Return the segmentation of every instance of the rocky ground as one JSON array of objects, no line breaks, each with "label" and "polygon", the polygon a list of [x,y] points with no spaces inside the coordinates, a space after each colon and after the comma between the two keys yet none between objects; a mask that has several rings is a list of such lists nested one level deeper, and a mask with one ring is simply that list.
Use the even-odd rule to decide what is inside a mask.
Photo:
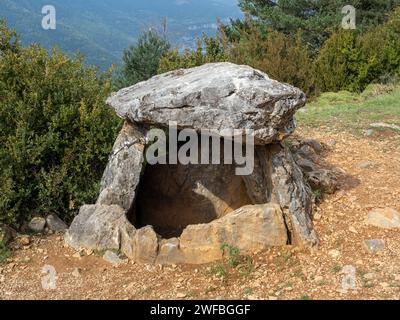
[{"label": "rocky ground", "polygon": [[[399,134],[391,129],[367,133],[368,137],[346,133],[331,132],[328,128],[321,127],[317,129],[304,129],[297,132],[302,137],[315,139],[323,143],[324,149],[322,155],[327,163],[342,170],[343,174],[339,182],[339,190],[334,194],[325,196],[315,209],[315,227],[321,241],[319,248],[312,251],[288,247],[271,249],[253,256],[239,258],[238,266],[232,267],[226,262],[197,266],[157,266],[126,263],[114,265],[104,260],[101,252],[89,252],[78,254],[64,245],[63,237],[59,235],[43,237],[25,237],[17,240],[18,248],[5,264],[0,265],[0,299],[267,299],[271,300],[284,299],[400,299],[400,230],[368,225],[365,221],[370,211],[379,208],[392,208],[400,212],[400,151]],[[55,290],[43,290],[42,282],[50,276],[43,273],[43,266],[52,266],[57,274]],[[369,240],[384,240],[373,242],[374,250],[368,249],[364,242]]]}]

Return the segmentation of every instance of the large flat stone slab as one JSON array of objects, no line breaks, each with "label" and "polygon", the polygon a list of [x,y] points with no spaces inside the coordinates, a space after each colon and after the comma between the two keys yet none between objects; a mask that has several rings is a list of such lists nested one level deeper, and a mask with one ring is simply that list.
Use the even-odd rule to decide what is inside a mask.
[{"label": "large flat stone slab", "polygon": [[165,127],[172,121],[178,123],[178,128],[209,129],[221,130],[225,129],[254,130],[255,144],[266,144],[281,140],[291,134],[295,128],[294,115],[297,110],[305,105],[306,99],[305,94],[297,88],[271,79],[264,73],[247,66],[241,66],[230,63],[213,63],[190,69],[179,70],[156,76],[149,80],[121,90],[109,98],[107,102],[121,118],[134,122]]}]

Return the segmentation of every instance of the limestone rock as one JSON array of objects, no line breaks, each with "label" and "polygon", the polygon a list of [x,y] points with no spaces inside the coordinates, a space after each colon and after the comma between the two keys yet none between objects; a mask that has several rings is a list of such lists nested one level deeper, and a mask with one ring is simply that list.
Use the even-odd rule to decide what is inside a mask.
[{"label": "limestone rock", "polygon": [[72,276],[76,278],[80,278],[82,276],[81,271],[81,269],[79,268],[74,268],[73,273],[72,271]]},{"label": "limestone rock", "polygon": [[124,262],[115,252],[108,250],[104,253],[103,258],[104,260],[113,265],[116,266],[123,264]]},{"label": "limestone rock", "polygon": [[377,163],[373,161],[369,161],[369,160],[367,161],[363,161],[358,164],[357,165],[358,168],[363,169],[368,169],[374,167]]},{"label": "limestone rock", "polygon": [[125,122],[124,126],[121,131],[114,145],[109,161],[102,178],[101,185],[100,195],[97,201],[98,205],[118,205],[124,209],[129,210],[135,198],[136,191],[143,168],[144,159],[145,135],[141,129],[136,124]]},{"label": "limestone rock", "polygon": [[370,124],[370,127],[375,128],[381,129],[382,128],[386,128],[398,131],[400,131],[400,126],[393,124],[389,124],[380,122],[378,123],[374,123]]},{"label": "limestone rock", "polygon": [[54,232],[64,232],[68,227],[65,222],[62,221],[57,215],[51,214],[46,217],[46,222],[48,229]]},{"label": "limestone rock", "polygon": [[248,253],[263,250],[271,246],[278,246],[287,244],[288,239],[287,232],[282,212],[279,205],[268,204],[266,205],[256,205],[243,207],[223,217],[208,224],[192,225],[185,229],[180,238],[180,248],[185,258],[186,263],[194,263],[194,264],[210,262],[222,258],[221,245],[225,243],[238,248],[241,253]]},{"label": "limestone rock", "polygon": [[74,220],[71,225],[65,236],[66,243],[75,249],[80,250],[81,248],[97,250],[101,250],[114,249],[119,250],[121,245],[121,233],[129,234],[134,232],[134,228],[129,222],[126,217],[125,210],[117,205],[108,206],[104,205],[86,205],[81,207],[79,214]]},{"label": "limestone rock", "polygon": [[328,252],[328,253],[331,257],[335,259],[339,257],[340,257],[341,254],[340,251],[336,250],[337,249],[333,249]]},{"label": "limestone rock", "polygon": [[364,246],[368,252],[373,254],[384,250],[385,248],[385,241],[381,239],[375,239],[371,240],[365,240],[364,242]]},{"label": "limestone rock", "polygon": [[369,213],[366,220],[366,224],[382,228],[391,229],[396,228],[400,228],[400,213],[394,209],[392,208],[378,208],[369,212]]},{"label": "limestone rock", "polygon": [[163,239],[160,244],[159,249],[159,253],[157,259],[157,263],[162,264],[166,264],[181,263],[185,262],[185,259],[181,250],[180,249],[180,239],[178,238],[170,238],[172,239],[165,240]]},{"label": "limestone rock", "polygon": [[323,148],[320,142],[316,140],[312,139],[307,139],[303,141],[303,144],[306,145],[310,146],[316,153],[318,153],[322,152]]},{"label": "limestone rock", "polygon": [[307,179],[310,185],[313,190],[319,190],[325,193],[332,194],[337,190],[338,185],[338,181],[337,176],[333,171],[325,169],[318,169],[307,174]]},{"label": "limestone rock", "polygon": [[243,177],[245,181],[250,196],[255,203],[259,204],[272,202],[277,203],[284,209],[285,219],[292,237],[291,241],[299,245],[313,246],[318,244],[319,241],[314,231],[311,218],[312,212],[312,196],[311,189],[305,181],[304,177],[300,169],[294,160],[289,150],[281,144],[277,143],[266,146],[257,146],[256,149],[255,169],[252,175]]},{"label": "limestone rock", "polygon": [[109,98],[107,102],[121,118],[134,122],[165,127],[172,121],[177,122],[178,128],[209,129],[237,129],[241,130],[250,129],[254,130],[256,144],[267,144],[284,138],[293,133],[295,126],[293,116],[298,109],[304,106],[306,99],[304,93],[298,89],[271,79],[264,73],[247,66],[240,66],[230,63],[213,63],[190,69],[174,71],[153,77],[149,80],[121,90]]},{"label": "limestone rock", "polygon": [[46,224],[46,220],[44,218],[40,217],[36,217],[32,218],[28,225],[29,229],[34,232],[39,233],[43,232],[45,228]]},{"label": "limestone rock", "polygon": [[305,172],[312,172],[318,170],[318,169],[315,163],[307,159],[300,156],[297,156],[296,158],[296,162],[301,169]]},{"label": "limestone rock", "polygon": [[313,228],[313,224],[311,219],[312,213],[312,193],[310,187],[305,181],[304,177],[300,169],[295,162],[289,150],[281,145],[277,144],[271,146],[271,156],[270,154],[272,173],[271,171],[272,191],[272,200],[280,204],[284,211],[286,219],[285,220],[290,230],[292,238],[291,242],[295,244],[311,246],[317,245],[319,241]]},{"label": "limestone rock", "polygon": [[371,137],[375,134],[375,130],[371,129],[368,129],[364,131],[364,136],[367,137]]},{"label": "limestone rock", "polygon": [[300,148],[296,150],[296,154],[301,157],[309,160],[313,162],[316,162],[317,158],[317,154],[314,149],[314,148],[307,144],[303,144]]},{"label": "limestone rock", "polygon": [[159,239],[153,228],[151,226],[147,226],[138,230],[135,237],[136,247],[135,261],[142,263],[155,263],[157,258],[159,243]]},{"label": "limestone rock", "polygon": [[31,238],[28,236],[19,236],[21,237],[17,237],[16,240],[17,244],[21,246],[27,246],[31,244]]}]

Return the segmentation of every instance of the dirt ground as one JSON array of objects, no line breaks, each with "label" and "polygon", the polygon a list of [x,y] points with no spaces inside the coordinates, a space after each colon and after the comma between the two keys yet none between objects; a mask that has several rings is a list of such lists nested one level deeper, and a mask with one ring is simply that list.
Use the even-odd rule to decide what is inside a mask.
[{"label": "dirt ground", "polygon": [[[388,134],[384,132],[372,137],[355,136],[348,133],[332,133],[326,128],[298,130],[301,137],[317,139],[326,146],[323,156],[330,165],[344,170],[345,174],[340,183],[340,190],[335,194],[326,196],[316,208],[315,227],[321,241],[319,249],[301,251],[295,248],[275,248],[254,255],[243,268],[230,268],[220,263],[198,266],[154,266],[127,263],[114,268],[97,253],[80,257],[70,248],[65,247],[62,236],[35,237],[31,239],[31,244],[15,251],[12,257],[6,264],[0,265],[0,299],[235,299],[400,299],[400,230],[386,230],[366,225],[364,221],[369,211],[375,208],[390,207],[400,211],[400,147],[398,134]],[[52,265],[57,273],[56,290],[46,290],[42,289],[42,268],[46,265]],[[343,267],[350,265],[355,268],[356,289],[346,291],[341,287],[344,276],[342,272]],[[368,253],[362,244],[367,239],[382,239],[387,243],[384,251],[374,254]],[[359,164],[365,161],[374,161],[371,167],[362,169]]]}]

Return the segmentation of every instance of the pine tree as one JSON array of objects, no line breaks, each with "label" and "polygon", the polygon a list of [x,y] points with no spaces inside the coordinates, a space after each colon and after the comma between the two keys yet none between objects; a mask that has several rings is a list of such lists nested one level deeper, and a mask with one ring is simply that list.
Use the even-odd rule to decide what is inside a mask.
[{"label": "pine tree", "polygon": [[149,30],[141,35],[137,41],[137,43],[131,46],[124,51],[123,58],[123,65],[119,75],[116,80],[115,85],[119,88],[126,87],[148,79],[157,74],[159,68],[160,60],[165,53],[167,53],[170,48],[170,44],[164,36],[162,36],[157,32],[153,30]]},{"label": "pine tree", "polygon": [[[341,10],[345,5],[352,5],[356,8],[357,24],[357,29],[363,31],[378,24],[384,23],[387,19],[388,15],[395,7],[400,5],[400,0],[278,0],[274,1],[270,0],[239,0],[239,6],[245,14],[247,18],[247,25],[250,19],[261,31],[265,32],[270,28],[288,34],[295,34],[300,30],[304,31],[304,40],[315,50],[319,49],[329,36],[340,27],[340,24],[343,17]],[[226,27],[227,33],[232,37],[238,34],[237,30],[247,26],[243,21],[232,21],[231,26]]]}]

